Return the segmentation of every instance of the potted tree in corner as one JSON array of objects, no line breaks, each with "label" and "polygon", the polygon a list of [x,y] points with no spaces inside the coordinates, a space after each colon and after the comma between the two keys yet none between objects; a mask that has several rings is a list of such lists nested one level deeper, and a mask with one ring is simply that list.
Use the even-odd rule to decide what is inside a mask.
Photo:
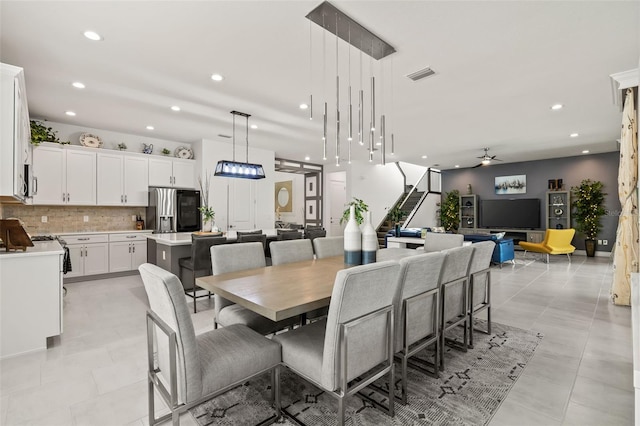
[{"label": "potted tree in corner", "polygon": [[576,223],[576,231],[585,235],[585,249],[588,257],[595,257],[595,252],[597,235],[602,228],[601,217],[605,214],[604,205],[604,196],[607,194],[602,191],[603,187],[603,183],[599,181],[592,181],[589,179],[584,179],[580,185],[572,187],[572,193],[573,197],[572,206],[574,209],[573,217]]},{"label": "potted tree in corner", "polygon": [[460,192],[455,189],[447,193],[446,192],[444,199],[441,203],[440,210],[440,219],[441,225],[445,230],[447,232],[455,232],[458,230],[460,218],[459,209],[459,204]]}]

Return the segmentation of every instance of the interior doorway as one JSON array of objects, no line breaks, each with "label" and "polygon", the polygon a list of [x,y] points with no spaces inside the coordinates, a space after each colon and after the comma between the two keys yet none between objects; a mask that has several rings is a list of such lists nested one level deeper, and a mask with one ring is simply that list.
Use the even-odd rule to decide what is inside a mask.
[{"label": "interior doorway", "polygon": [[346,172],[335,172],[327,174],[328,188],[329,213],[328,236],[338,236],[343,235],[343,225],[339,223],[344,211],[346,202]]}]

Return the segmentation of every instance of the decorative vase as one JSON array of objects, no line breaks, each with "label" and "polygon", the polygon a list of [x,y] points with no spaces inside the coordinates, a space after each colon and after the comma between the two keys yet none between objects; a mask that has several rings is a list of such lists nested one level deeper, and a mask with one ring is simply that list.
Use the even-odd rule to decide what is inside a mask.
[{"label": "decorative vase", "polygon": [[365,222],[362,228],[362,264],[376,263],[376,255],[378,247],[377,234],[371,223],[371,212],[367,211],[365,218]]},{"label": "decorative vase", "polygon": [[211,219],[203,219],[202,227],[202,231],[205,232],[211,232],[212,230],[213,224],[213,220]]},{"label": "decorative vase", "polygon": [[362,262],[362,249],[361,232],[355,217],[355,206],[350,206],[350,216],[344,231],[344,263],[347,265],[360,265]]},{"label": "decorative vase", "polygon": [[472,186],[473,185],[469,184],[467,186],[467,193],[468,195],[472,195],[473,194],[472,191]]},{"label": "decorative vase", "polygon": [[401,225],[398,223],[397,222],[394,226],[394,230],[395,234],[396,237],[400,237],[401,231]]},{"label": "decorative vase", "polygon": [[587,257],[595,257],[596,245],[596,240],[590,239],[585,239],[585,249]]}]

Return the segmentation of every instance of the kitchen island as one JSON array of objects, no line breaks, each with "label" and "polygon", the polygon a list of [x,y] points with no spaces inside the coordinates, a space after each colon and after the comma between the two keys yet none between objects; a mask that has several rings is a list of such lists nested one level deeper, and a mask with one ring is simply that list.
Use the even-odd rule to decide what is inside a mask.
[{"label": "kitchen island", "polygon": [[63,332],[63,307],[62,270],[64,250],[56,240],[50,241],[34,242],[34,247],[28,247],[26,251],[0,251],[0,359],[48,348],[46,338],[59,335]]}]

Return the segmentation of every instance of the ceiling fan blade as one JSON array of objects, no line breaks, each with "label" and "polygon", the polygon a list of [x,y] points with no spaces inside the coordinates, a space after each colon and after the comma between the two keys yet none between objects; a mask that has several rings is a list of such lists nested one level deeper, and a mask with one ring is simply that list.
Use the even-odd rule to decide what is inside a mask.
[{"label": "ceiling fan blade", "polygon": [[475,168],[483,166],[483,163],[479,163],[481,164],[476,164],[478,165],[471,167],[474,168]]},{"label": "ceiling fan blade", "polygon": [[492,158],[492,160],[497,161],[503,161],[503,160],[495,158]]},{"label": "ceiling fan blade", "polygon": [[497,155],[494,155],[489,158],[492,160],[494,160],[495,159]]}]

